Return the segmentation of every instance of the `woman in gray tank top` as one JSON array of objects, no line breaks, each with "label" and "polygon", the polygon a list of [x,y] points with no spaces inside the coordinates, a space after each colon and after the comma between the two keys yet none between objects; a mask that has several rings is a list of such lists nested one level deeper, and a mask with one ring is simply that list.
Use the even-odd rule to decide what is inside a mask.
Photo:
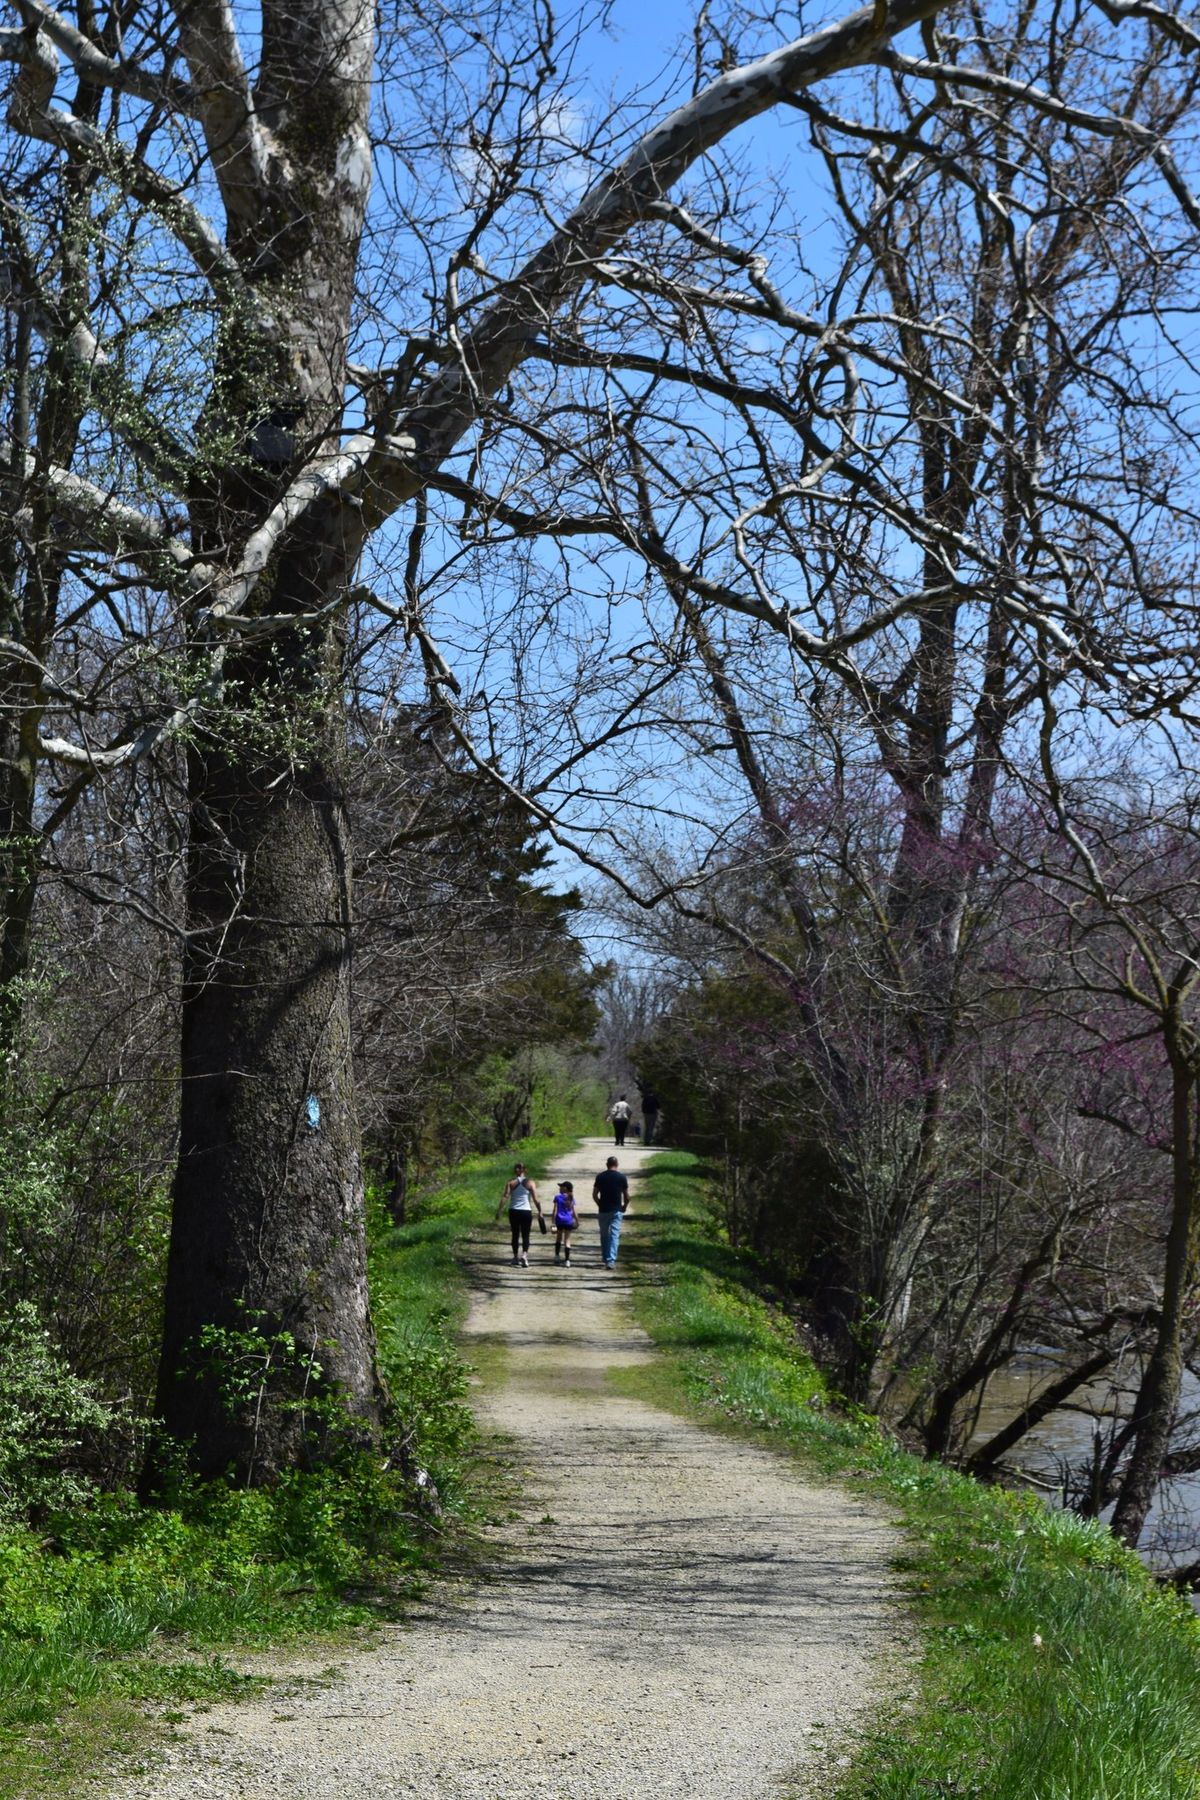
[{"label": "woman in gray tank top", "polygon": [[528,1255],[533,1215],[535,1208],[540,1219],[542,1211],[534,1183],[527,1173],[523,1162],[514,1164],[514,1174],[505,1186],[495,1214],[497,1218],[507,1205],[512,1244],[512,1264],[528,1267]]}]

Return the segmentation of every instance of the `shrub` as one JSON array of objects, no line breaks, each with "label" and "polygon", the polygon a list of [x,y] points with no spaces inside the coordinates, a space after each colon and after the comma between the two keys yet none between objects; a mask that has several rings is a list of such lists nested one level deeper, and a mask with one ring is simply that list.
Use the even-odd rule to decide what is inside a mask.
[{"label": "shrub", "polygon": [[78,1468],[78,1458],[85,1436],[106,1434],[113,1422],[112,1411],[97,1398],[88,1383],[73,1375],[57,1352],[32,1303],[22,1300],[0,1318],[0,1528],[76,1504],[90,1487]]}]

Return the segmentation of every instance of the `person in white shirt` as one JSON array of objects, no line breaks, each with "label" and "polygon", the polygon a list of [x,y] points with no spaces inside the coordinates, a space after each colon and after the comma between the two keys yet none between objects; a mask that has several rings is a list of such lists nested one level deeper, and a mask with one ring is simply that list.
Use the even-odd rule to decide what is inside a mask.
[{"label": "person in white shirt", "polygon": [[624,1145],[626,1133],[632,1118],[632,1109],[625,1094],[621,1094],[609,1111],[608,1117],[614,1127],[615,1143],[618,1148]]}]

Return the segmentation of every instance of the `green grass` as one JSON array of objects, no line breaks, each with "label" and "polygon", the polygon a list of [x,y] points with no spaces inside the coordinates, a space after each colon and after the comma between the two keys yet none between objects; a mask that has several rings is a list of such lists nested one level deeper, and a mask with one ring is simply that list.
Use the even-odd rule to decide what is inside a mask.
[{"label": "green grass", "polygon": [[[466,1368],[455,1340],[468,1311],[468,1284],[461,1257],[464,1240],[477,1231],[505,1232],[507,1227],[494,1222],[495,1206],[519,1156],[538,1182],[573,1143],[572,1137],[529,1138],[500,1152],[466,1158],[443,1184],[415,1205],[413,1222],[400,1228],[376,1230],[371,1253],[371,1287],[381,1365],[398,1412],[413,1424],[418,1442],[426,1447],[430,1470],[444,1501],[471,1510],[470,1466],[479,1466],[472,1432],[445,1431],[437,1415],[442,1406],[461,1407]],[[487,1373],[496,1375],[497,1349],[478,1345],[471,1350],[476,1368],[486,1361]],[[448,1455],[436,1452],[447,1440],[457,1447]]]},{"label": "green grass", "polygon": [[[411,1484],[367,1454],[353,1457],[342,1467],[288,1479],[273,1491],[236,1492],[220,1483],[192,1490],[175,1509],[143,1509],[131,1494],[97,1495],[94,1505],[48,1523],[45,1531],[0,1533],[0,1800],[32,1800],[72,1792],[78,1776],[120,1747],[131,1748],[147,1740],[147,1703],[169,1720],[171,1708],[233,1696],[257,1684],[231,1666],[224,1653],[233,1648],[260,1648],[305,1636],[338,1637],[383,1615],[396,1616],[473,1520],[488,1509],[493,1463],[479,1452],[465,1398],[469,1373],[454,1343],[466,1306],[466,1280],[454,1253],[463,1235],[489,1221],[515,1153],[470,1159],[416,1207],[414,1223],[396,1231],[376,1221],[371,1247],[371,1282],[383,1370],[397,1411],[411,1434],[410,1456],[434,1478],[446,1515],[436,1525],[415,1516]],[[536,1174],[563,1144],[548,1138],[519,1147]]]},{"label": "green grass", "polygon": [[1047,1510],[1035,1497],[983,1486],[905,1453],[867,1416],[848,1416],[829,1403],[821,1376],[784,1322],[754,1293],[752,1271],[716,1239],[695,1159],[674,1152],[657,1160],[650,1178],[655,1214],[630,1258],[657,1265],[637,1291],[638,1316],[667,1355],[658,1390],[735,1430],[764,1437],[801,1457],[809,1469],[854,1483],[904,1524],[907,1547],[900,1568],[920,1647],[912,1654],[916,1693],[860,1737],[851,1768],[828,1791],[839,1800],[1191,1800],[1200,1795],[1200,1621],[1172,1592],[1160,1588],[1101,1525]]},{"label": "green grass", "polygon": [[[431,1334],[450,1344],[466,1315],[469,1290],[459,1254],[464,1238],[492,1224],[499,1197],[518,1157],[525,1161],[534,1180],[542,1181],[548,1168],[574,1144],[571,1138],[529,1138],[496,1153],[465,1158],[443,1185],[421,1198],[414,1208],[414,1222],[395,1230],[377,1229],[372,1246],[372,1298],[383,1366],[390,1382],[402,1381],[395,1363],[414,1345],[427,1342]],[[507,1229],[496,1223],[498,1237]]]},{"label": "green grass", "polygon": [[52,1521],[49,1542],[32,1533],[10,1532],[0,1538],[0,1796],[31,1796],[71,1790],[72,1777],[88,1768],[97,1744],[110,1737],[133,1741],[146,1730],[139,1707],[150,1701],[172,1706],[233,1696],[250,1684],[221,1654],[229,1646],[260,1646],[304,1632],[343,1630],[370,1615],[370,1608],[349,1596],[349,1584],[386,1565],[394,1593],[419,1565],[421,1550],[408,1525],[388,1528],[389,1545],[349,1541],[355,1518],[370,1511],[367,1473],[351,1471],[339,1477],[299,1479],[274,1495],[198,1489],[179,1510],[146,1510],[130,1495],[105,1496],[70,1519]]}]

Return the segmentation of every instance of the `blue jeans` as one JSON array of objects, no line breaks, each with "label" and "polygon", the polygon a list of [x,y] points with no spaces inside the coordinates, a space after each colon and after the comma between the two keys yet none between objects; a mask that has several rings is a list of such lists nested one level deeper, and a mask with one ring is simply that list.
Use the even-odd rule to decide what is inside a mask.
[{"label": "blue jeans", "polygon": [[621,1209],[599,1212],[599,1223],[602,1257],[605,1264],[616,1263],[622,1217]]}]

